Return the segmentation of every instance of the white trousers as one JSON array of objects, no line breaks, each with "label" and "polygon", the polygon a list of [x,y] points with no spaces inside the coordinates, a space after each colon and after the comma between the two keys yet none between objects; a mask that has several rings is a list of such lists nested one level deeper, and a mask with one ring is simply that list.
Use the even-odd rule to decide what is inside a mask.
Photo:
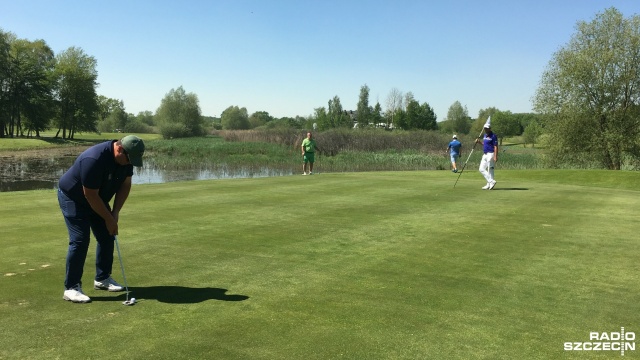
[{"label": "white trousers", "polygon": [[484,154],[480,163],[479,169],[480,173],[484,176],[488,183],[494,181],[494,172],[495,162],[493,158],[494,154],[493,152]]}]

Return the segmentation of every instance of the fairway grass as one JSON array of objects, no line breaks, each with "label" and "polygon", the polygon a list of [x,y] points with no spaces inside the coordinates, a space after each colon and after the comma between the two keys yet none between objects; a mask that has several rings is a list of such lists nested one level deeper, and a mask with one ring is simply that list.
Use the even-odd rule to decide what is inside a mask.
[{"label": "fairway grass", "polygon": [[[89,304],[73,304],[62,300],[67,235],[54,190],[0,193],[0,359],[560,359],[621,358],[620,351],[564,351],[564,342],[588,342],[590,332],[640,332],[638,304],[640,264],[638,216],[640,209],[640,175],[636,172],[539,170],[529,171],[497,171],[498,183],[494,191],[481,191],[484,182],[477,171],[466,171],[453,189],[457,175],[447,171],[333,173],[316,175],[135,185],[121,214],[119,242],[131,294],[139,304],[123,307],[124,294],[93,291],[95,240],[91,244],[83,278],[85,291],[94,301]],[[113,277],[122,283],[118,259],[114,259]],[[624,358],[640,358],[639,349],[625,352]]]}]

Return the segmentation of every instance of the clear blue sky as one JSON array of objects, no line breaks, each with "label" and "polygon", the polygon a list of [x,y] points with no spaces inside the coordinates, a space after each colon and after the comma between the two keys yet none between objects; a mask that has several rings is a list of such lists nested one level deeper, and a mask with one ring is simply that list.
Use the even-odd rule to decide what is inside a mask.
[{"label": "clear blue sky", "polygon": [[467,107],[470,116],[475,119],[480,109],[491,107],[516,112],[532,112],[531,101],[543,71],[556,51],[568,42],[579,20],[590,21],[607,7],[615,7],[627,17],[640,13],[640,0],[446,0],[438,1],[416,0],[173,0],[116,0],[104,1],[82,0],[0,0],[0,28],[29,40],[44,39],[56,54],[72,46],[82,48],[86,54],[96,58],[98,65],[98,94],[124,101],[126,112],[156,111],[165,95],[179,86],[198,96],[203,115],[218,116],[229,106],[246,107],[249,113],[265,111],[276,117],[309,115],[338,95],[345,110],[356,109],[361,85],[370,87],[370,106],[379,101],[384,110],[391,88],[413,93],[417,101],[429,103],[441,121],[445,119],[450,106],[456,101]]}]

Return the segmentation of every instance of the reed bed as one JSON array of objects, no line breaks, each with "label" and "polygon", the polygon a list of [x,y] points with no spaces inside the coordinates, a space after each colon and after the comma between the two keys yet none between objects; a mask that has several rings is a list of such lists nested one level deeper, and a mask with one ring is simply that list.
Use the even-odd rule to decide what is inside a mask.
[{"label": "reed bed", "polygon": [[334,156],[320,156],[316,159],[318,168],[325,172],[346,172],[369,171],[396,171],[419,170],[440,170],[449,168],[448,158],[441,155],[428,154],[412,151],[394,152],[396,151],[374,152],[352,151],[346,151]]},{"label": "reed bed", "polygon": [[292,153],[278,144],[261,142],[229,142],[219,137],[203,137],[201,138],[184,138],[168,140],[152,140],[147,142],[147,151],[145,156],[150,158],[154,165],[161,168],[169,167],[174,168],[205,168],[231,166],[237,165],[242,166],[258,165],[263,166],[274,166],[278,164],[289,164]]},{"label": "reed bed", "polygon": [[[166,140],[151,140],[147,142],[147,155],[150,165],[160,168],[187,169],[270,169],[286,173],[296,173],[301,165],[300,144],[307,132],[293,129],[276,130],[218,131],[215,136]],[[418,131],[414,132],[391,132],[380,130],[333,130],[314,134],[320,150],[316,157],[316,171],[327,172],[392,171],[423,170],[450,170],[449,156],[445,150],[450,140],[448,136],[435,132]],[[501,151],[498,169],[538,169],[543,167],[542,157],[537,149],[504,146]],[[482,153],[477,145],[476,150],[469,159],[468,170],[478,166]],[[463,153],[458,166],[465,162],[469,153]],[[472,144],[473,139],[462,139],[463,143]],[[471,145],[467,145],[467,152]]]},{"label": "reed bed", "polygon": [[[334,156],[344,151],[381,152],[392,150],[400,151],[407,150],[419,151],[425,153],[438,153],[443,151],[450,140],[449,136],[441,133],[430,131],[387,131],[380,129],[361,129],[357,130],[345,129],[334,129],[323,132],[314,132],[314,137],[319,147],[325,155]],[[285,129],[263,129],[265,130],[233,131],[220,131],[216,133],[227,141],[236,142],[262,142],[275,143],[298,150],[301,142],[306,136],[307,130]]]}]

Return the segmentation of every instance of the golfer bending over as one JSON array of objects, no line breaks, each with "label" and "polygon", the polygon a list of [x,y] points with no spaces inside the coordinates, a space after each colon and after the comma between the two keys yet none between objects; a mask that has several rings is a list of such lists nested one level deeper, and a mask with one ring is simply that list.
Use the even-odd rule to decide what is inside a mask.
[{"label": "golfer bending over", "polygon": [[[496,184],[494,173],[495,164],[498,159],[498,137],[492,131],[489,124],[485,124],[484,128],[485,134],[482,141],[483,143],[483,150],[484,154],[480,163],[479,170],[488,183],[481,189],[486,190],[492,190]],[[476,143],[480,143],[480,139],[476,139]]]},{"label": "golfer bending over", "polygon": [[[84,303],[92,301],[82,290],[82,281],[83,269],[90,241],[90,231],[92,231],[97,241],[96,255],[96,273],[94,281],[94,289],[113,291],[121,291],[125,289],[111,277],[114,254],[114,236],[118,234],[119,213],[128,197],[131,187],[131,178],[133,174],[133,166],[141,167],[145,147],[142,139],[130,134],[121,140],[108,141],[92,146],[79,155],[70,169],[59,179],[58,200],[69,234],[69,244],[66,262],[65,288],[63,299],[77,303]],[[113,208],[108,204],[114,196]]]},{"label": "golfer bending over", "polygon": [[[303,175],[313,175],[314,159],[314,155],[316,150],[320,151],[319,147],[317,146],[315,141],[312,137],[312,133],[308,131],[307,136],[302,142],[301,148],[303,157]],[[308,174],[306,169],[308,163],[309,169]]]}]

